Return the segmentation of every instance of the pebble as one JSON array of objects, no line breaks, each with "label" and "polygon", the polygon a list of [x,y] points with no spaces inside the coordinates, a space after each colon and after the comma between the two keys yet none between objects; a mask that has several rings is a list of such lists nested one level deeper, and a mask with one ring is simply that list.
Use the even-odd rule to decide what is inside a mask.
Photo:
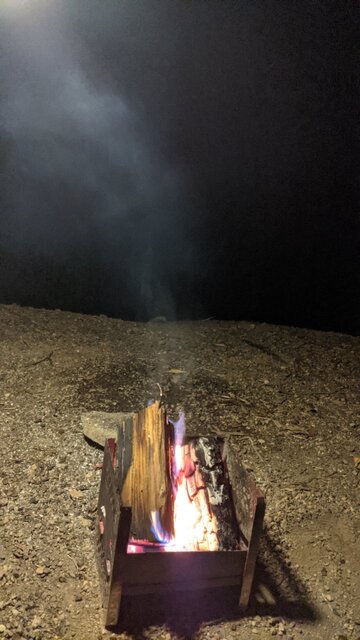
[{"label": "pebble", "polygon": [[43,566],[38,566],[35,571],[36,574],[40,576],[46,575],[50,571]]}]

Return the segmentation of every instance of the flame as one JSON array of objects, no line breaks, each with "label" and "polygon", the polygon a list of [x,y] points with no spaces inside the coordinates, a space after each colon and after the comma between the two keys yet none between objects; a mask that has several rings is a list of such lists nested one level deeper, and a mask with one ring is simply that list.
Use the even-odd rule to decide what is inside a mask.
[{"label": "flame", "polygon": [[178,421],[173,424],[174,428],[175,440],[175,448],[174,463],[173,474],[175,478],[179,475],[182,465],[182,449],[181,447],[183,443],[186,428],[185,421],[185,414],[181,413]]},{"label": "flame", "polygon": [[172,540],[167,541],[161,529],[159,518],[156,512],[151,513],[152,525],[152,530],[157,539],[166,545],[166,550],[179,551],[186,550],[190,551],[203,550],[218,550],[218,545],[216,520],[212,514],[208,500],[207,491],[200,473],[197,468],[197,463],[194,449],[189,445],[184,445],[185,425],[185,415],[181,413],[178,421],[174,423],[175,445],[173,471],[174,503],[174,528],[175,534]]},{"label": "flame", "polygon": [[161,525],[159,514],[157,511],[152,511],[150,515],[151,523],[151,530],[154,535],[160,544],[167,544],[171,542],[165,533]]},{"label": "flame", "polygon": [[181,413],[178,421],[174,423],[174,452],[172,466],[172,478],[174,497],[174,537],[169,539],[163,530],[158,511],[152,511],[150,515],[151,523],[151,529],[158,542],[150,543],[145,541],[129,540],[128,553],[140,553],[152,551],[208,551],[218,550],[217,525],[216,519],[212,514],[204,481],[200,472],[193,447],[188,444],[184,444],[185,426],[185,415]]},{"label": "flame", "polygon": [[190,551],[205,550],[218,550],[217,530],[216,521],[210,510],[206,488],[204,486],[196,491],[196,494],[191,497],[189,493],[188,482],[184,469],[182,469],[177,479],[177,490],[174,505],[174,516],[175,546],[177,550],[186,550]]}]

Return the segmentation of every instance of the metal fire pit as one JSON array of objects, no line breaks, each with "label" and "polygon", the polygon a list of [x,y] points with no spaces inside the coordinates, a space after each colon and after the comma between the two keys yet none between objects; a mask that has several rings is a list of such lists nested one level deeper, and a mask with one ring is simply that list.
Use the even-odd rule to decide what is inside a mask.
[{"label": "metal fire pit", "polygon": [[117,625],[122,595],[163,593],[239,585],[239,607],[245,609],[248,605],[254,574],[265,509],[265,498],[248,473],[225,446],[223,459],[228,471],[235,511],[240,533],[239,549],[231,551],[177,551],[134,553],[127,553],[131,521],[131,507],[120,506],[119,477],[117,467],[116,444],[115,439],[108,439],[105,444],[104,456],[97,514],[98,548],[99,572],[101,577],[105,627]]}]

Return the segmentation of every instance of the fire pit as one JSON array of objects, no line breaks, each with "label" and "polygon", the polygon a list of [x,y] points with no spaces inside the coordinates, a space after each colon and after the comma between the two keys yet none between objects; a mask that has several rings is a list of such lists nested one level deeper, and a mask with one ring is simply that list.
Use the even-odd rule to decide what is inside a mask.
[{"label": "fire pit", "polygon": [[98,507],[98,521],[99,567],[103,590],[103,605],[105,613],[105,627],[117,625],[122,595],[161,593],[235,585],[239,585],[239,607],[247,608],[252,585],[265,508],[264,497],[242,465],[235,458],[222,439],[203,437],[185,438],[183,418],[175,424],[168,420],[165,410],[159,403],[154,403],[136,415],[126,419],[118,426],[118,438],[106,440]]}]

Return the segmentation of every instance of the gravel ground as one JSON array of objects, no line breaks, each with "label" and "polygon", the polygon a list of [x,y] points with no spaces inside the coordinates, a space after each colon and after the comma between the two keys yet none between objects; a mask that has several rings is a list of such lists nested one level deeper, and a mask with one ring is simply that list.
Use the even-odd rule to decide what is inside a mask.
[{"label": "gravel ground", "polygon": [[137,410],[158,393],[156,383],[160,383],[167,394],[170,415],[175,418],[181,407],[185,410],[190,434],[227,434],[242,461],[252,471],[267,497],[266,523],[251,606],[245,617],[238,614],[234,590],[200,593],[190,597],[172,595],[171,600],[136,598],[123,600],[118,638],[134,638],[263,639],[272,638],[353,640],[360,637],[359,517],[360,417],[359,386],[360,340],[351,336],[245,322],[132,323],[114,319],[12,306],[0,306],[0,403],[1,425],[0,517],[0,638],[93,640],[110,636],[102,627],[94,539],[94,521],[100,474],[95,465],[102,460],[102,451],[90,446],[82,436],[80,413],[93,410],[118,411]]}]

